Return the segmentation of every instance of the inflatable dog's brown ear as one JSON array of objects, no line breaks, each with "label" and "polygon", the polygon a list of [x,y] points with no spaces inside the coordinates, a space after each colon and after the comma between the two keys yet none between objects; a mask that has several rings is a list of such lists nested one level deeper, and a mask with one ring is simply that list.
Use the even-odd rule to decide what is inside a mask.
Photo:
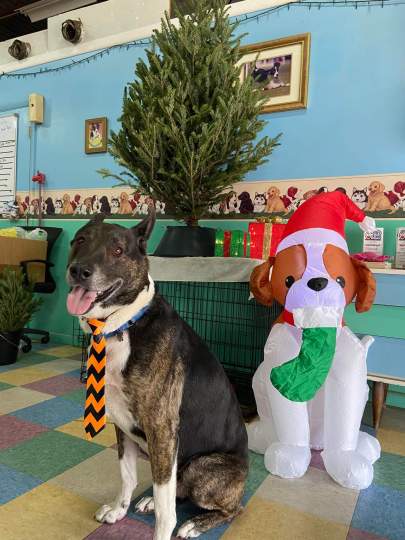
[{"label": "inflatable dog's brown ear", "polygon": [[267,306],[271,305],[273,301],[273,297],[272,293],[271,286],[269,279],[270,270],[274,263],[275,259],[274,257],[270,257],[266,262],[256,267],[253,271],[250,278],[250,289],[256,300],[263,304]]},{"label": "inflatable dog's brown ear", "polygon": [[360,313],[368,311],[371,307],[374,301],[376,293],[376,283],[373,274],[367,266],[359,260],[352,258],[352,263],[357,273],[358,282],[355,305],[356,311]]}]

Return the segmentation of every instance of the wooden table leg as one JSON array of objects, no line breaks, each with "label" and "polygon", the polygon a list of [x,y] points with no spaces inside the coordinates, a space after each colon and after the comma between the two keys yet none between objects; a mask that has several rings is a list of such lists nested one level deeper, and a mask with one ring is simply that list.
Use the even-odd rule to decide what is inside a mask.
[{"label": "wooden table leg", "polygon": [[373,410],[373,423],[375,430],[378,430],[380,424],[382,413],[383,407],[385,403],[386,398],[388,389],[388,385],[389,384],[377,381],[374,381],[373,386],[372,398]]}]

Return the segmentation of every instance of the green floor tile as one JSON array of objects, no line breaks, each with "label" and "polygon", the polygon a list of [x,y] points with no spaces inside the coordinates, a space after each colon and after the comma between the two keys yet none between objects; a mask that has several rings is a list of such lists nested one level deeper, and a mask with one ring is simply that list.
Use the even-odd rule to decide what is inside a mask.
[{"label": "green floor tile", "polygon": [[390,487],[397,490],[405,491],[405,456],[402,456],[383,452],[380,459],[374,465],[374,482],[377,484]]},{"label": "green floor tile", "polygon": [[14,386],[7,383],[1,382],[0,380],[0,391],[3,390],[13,387],[11,386]]},{"label": "green floor tile", "polygon": [[81,352],[75,355],[67,357],[72,360],[76,360],[81,362],[82,358],[82,354]]},{"label": "green floor tile", "polygon": [[79,404],[84,404],[86,396],[86,387],[83,383],[83,388],[77,389],[67,393],[63,395],[63,398],[68,400],[73,401]]},{"label": "green floor tile", "polygon": [[105,447],[56,431],[51,431],[38,435],[33,439],[9,449],[0,452],[0,463],[10,466],[19,471],[30,475],[40,479],[46,481],[105,449]]},{"label": "green floor tile", "polygon": [[250,451],[249,454],[249,473],[245,489],[245,493],[251,495],[255,492],[269,474],[264,465],[264,456]]},{"label": "green floor tile", "polygon": [[43,354],[34,352],[30,352],[30,353],[22,355],[18,359],[16,363],[22,367],[39,364],[43,363],[48,362],[57,358],[56,356]]}]

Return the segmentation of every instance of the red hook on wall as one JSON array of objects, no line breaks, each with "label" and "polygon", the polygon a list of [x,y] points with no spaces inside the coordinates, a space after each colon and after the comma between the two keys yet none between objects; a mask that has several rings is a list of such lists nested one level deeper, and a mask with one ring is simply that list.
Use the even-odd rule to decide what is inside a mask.
[{"label": "red hook on wall", "polygon": [[41,171],[37,171],[37,174],[32,177],[32,181],[35,182],[37,182],[39,184],[44,184],[45,182],[45,174],[40,172]]}]

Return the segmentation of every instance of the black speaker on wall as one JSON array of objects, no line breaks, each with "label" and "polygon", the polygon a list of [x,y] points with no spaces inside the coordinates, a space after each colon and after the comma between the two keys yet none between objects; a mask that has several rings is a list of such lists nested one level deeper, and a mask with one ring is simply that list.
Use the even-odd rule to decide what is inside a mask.
[{"label": "black speaker on wall", "polygon": [[62,29],[61,27],[62,34],[65,40],[73,44],[77,43],[81,40],[83,24],[82,24],[81,20],[68,19],[62,23]]},{"label": "black speaker on wall", "polygon": [[31,45],[27,42],[23,42],[17,39],[15,39],[8,49],[9,54],[14,58],[18,60],[22,60],[28,57],[31,51]]}]

